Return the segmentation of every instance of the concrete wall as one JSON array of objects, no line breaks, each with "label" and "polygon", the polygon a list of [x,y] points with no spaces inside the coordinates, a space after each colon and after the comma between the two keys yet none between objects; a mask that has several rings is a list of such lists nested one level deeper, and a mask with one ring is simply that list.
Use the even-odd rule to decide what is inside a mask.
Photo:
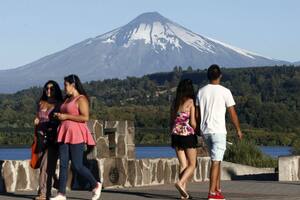
[{"label": "concrete wall", "polygon": [[279,181],[300,181],[300,156],[281,156],[283,157],[279,157]]},{"label": "concrete wall", "polygon": [[[107,188],[114,187],[129,187],[146,186],[173,183],[178,180],[179,163],[177,158],[128,160],[123,158],[104,158],[102,159],[95,159],[89,160],[86,164],[91,171],[93,172],[94,176],[103,181],[103,186]],[[6,161],[2,162],[1,179],[0,190],[2,191],[13,192],[17,190],[37,190],[38,175],[39,171],[31,169],[28,159],[23,161]],[[222,162],[222,180],[231,180],[239,176],[258,174],[274,173],[274,169],[263,169],[226,162]],[[192,181],[200,182],[209,180],[209,175],[210,161],[209,157],[197,157],[197,164]],[[68,183],[67,184],[68,189],[88,189],[89,187],[88,183],[79,180],[81,179],[69,169]]]},{"label": "concrete wall", "polygon": [[[103,187],[131,187],[173,183],[178,180],[179,164],[177,158],[139,159],[135,159],[134,128],[133,122],[127,121],[117,121],[105,122],[94,120],[89,122],[89,127],[96,141],[96,147],[89,151],[85,165],[89,168],[97,179],[103,181]],[[39,170],[33,170],[29,165],[29,160],[17,161],[5,160],[7,161],[0,161],[0,169],[1,173],[0,180],[0,191],[13,192],[17,190],[37,190],[38,186],[38,178]],[[227,162],[223,162],[222,167],[222,180],[229,180],[239,177],[257,174],[270,174],[274,173],[274,169],[264,169],[246,166]],[[202,145],[198,150],[198,154],[197,163],[197,167],[194,174],[193,181],[208,181],[209,177],[210,161],[209,157],[203,157],[207,155],[207,149]],[[87,189],[91,186],[80,177],[69,169],[67,185],[68,189]],[[56,173],[58,175],[58,166],[58,162]]]}]

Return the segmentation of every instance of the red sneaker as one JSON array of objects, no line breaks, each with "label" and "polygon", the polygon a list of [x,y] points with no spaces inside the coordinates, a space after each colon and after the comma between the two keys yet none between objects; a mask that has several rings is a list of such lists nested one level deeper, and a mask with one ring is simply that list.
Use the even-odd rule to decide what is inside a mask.
[{"label": "red sneaker", "polygon": [[225,198],[222,194],[222,193],[218,191],[217,194],[221,199],[225,200]]},{"label": "red sneaker", "polygon": [[221,190],[217,190],[216,192],[219,196],[225,200],[225,198],[222,194]]},{"label": "red sneaker", "polygon": [[217,192],[213,194],[211,193],[208,194],[208,200],[225,200],[225,198],[221,193]]}]

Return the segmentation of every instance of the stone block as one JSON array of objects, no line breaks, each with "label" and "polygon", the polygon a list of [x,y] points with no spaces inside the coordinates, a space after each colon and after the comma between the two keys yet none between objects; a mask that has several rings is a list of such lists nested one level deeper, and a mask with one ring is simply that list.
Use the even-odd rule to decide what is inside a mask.
[{"label": "stone block", "polygon": [[136,158],[135,149],[135,145],[134,144],[132,145],[128,145],[127,143],[127,158],[130,159],[135,159]]},{"label": "stone block", "polygon": [[299,181],[300,179],[300,156],[280,156],[278,160],[279,181]]},{"label": "stone block", "polygon": [[117,136],[118,138],[116,146],[118,148],[116,149],[117,153],[117,157],[122,158],[126,157],[126,146],[125,135],[119,135]]},{"label": "stone block", "polygon": [[87,125],[89,129],[93,134],[94,132],[94,126],[97,121],[98,120],[89,120],[87,123]]},{"label": "stone block", "polygon": [[136,160],[136,173],[137,171],[136,176],[137,176],[136,179],[137,179],[136,182],[136,186],[142,186],[143,182],[143,178],[142,169],[140,165],[139,160]]},{"label": "stone block", "polygon": [[152,164],[151,181],[152,184],[157,182],[157,162],[153,162]]},{"label": "stone block", "polygon": [[151,181],[151,169],[150,171],[151,164],[149,160],[150,159],[141,159],[139,163],[142,170],[142,174],[143,182],[142,180],[143,185],[149,185]]},{"label": "stone block", "polygon": [[164,184],[170,184],[171,182],[171,169],[170,162],[166,161],[165,160],[164,175]]},{"label": "stone block", "polygon": [[20,163],[17,168],[17,177],[16,190],[24,190],[27,188],[28,180],[29,182],[26,171],[25,167],[27,167],[23,165],[23,162],[20,166]]},{"label": "stone block", "polygon": [[209,151],[206,144],[205,143],[203,139],[203,137],[197,137],[198,141],[197,156],[198,157],[208,157],[209,155]]},{"label": "stone block", "polygon": [[116,138],[117,140],[116,135],[116,133],[112,133],[108,135],[109,147],[109,156],[112,157],[116,157],[116,145],[117,143]]},{"label": "stone block", "polygon": [[3,165],[2,172],[2,176],[4,180],[5,187],[5,191],[8,192],[14,192],[16,187],[17,177],[17,170],[16,170],[14,165],[15,161],[5,161]]},{"label": "stone block", "polygon": [[119,135],[123,135],[127,134],[127,121],[118,121],[117,127],[115,128],[117,128],[117,132]]},{"label": "stone block", "polygon": [[29,171],[28,169],[29,173],[30,187],[33,190],[37,190],[38,188],[39,174],[39,170],[33,169],[29,166],[28,165]]},{"label": "stone block", "polygon": [[163,183],[164,177],[164,163],[162,159],[161,158],[158,162],[157,167],[157,179],[158,183]]},{"label": "stone block", "polygon": [[97,120],[98,121],[95,121],[94,125],[94,129],[93,131],[95,135],[95,138],[98,139],[100,137],[104,137],[103,128],[103,123],[102,123]]},{"label": "stone block", "polygon": [[109,148],[108,139],[104,138],[100,138],[97,143],[96,145],[98,158],[109,158],[110,154]]},{"label": "stone block", "polygon": [[172,183],[176,182],[177,176],[179,173],[179,165],[175,164],[172,164],[171,167],[171,181]]},{"label": "stone block", "polygon": [[118,123],[118,121],[105,121],[104,126],[104,128],[116,128]]},{"label": "stone block", "polygon": [[127,145],[134,145],[135,143],[135,134],[127,134],[126,136],[127,140],[127,142],[126,140]]},{"label": "stone block", "polygon": [[125,159],[113,158],[107,158],[109,159],[104,159],[103,173],[103,177],[104,181],[103,180],[104,187],[117,186],[124,186],[126,182],[127,177],[127,163]]},{"label": "stone block", "polygon": [[134,160],[129,160],[128,163],[128,167],[127,178],[130,185],[131,186],[135,186],[136,184],[137,169],[136,168],[136,161]]},{"label": "stone block", "polygon": [[194,177],[195,181],[201,181],[201,164],[199,163],[199,159],[197,159],[197,165],[194,173]]},{"label": "stone block", "polygon": [[[133,128],[133,130],[135,126],[134,125],[134,121],[127,121],[127,127],[128,129]],[[127,134],[132,134],[130,132]],[[133,132],[134,134],[134,129]]]}]

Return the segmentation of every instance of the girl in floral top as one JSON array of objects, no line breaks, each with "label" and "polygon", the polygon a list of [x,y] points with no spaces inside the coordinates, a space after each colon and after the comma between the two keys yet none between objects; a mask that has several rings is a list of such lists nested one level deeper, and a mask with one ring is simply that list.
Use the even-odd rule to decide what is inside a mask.
[{"label": "girl in floral top", "polygon": [[195,105],[194,101],[195,97],[193,85],[192,81],[189,79],[183,79],[178,85],[176,93],[176,97],[172,105],[171,110],[171,118],[170,122],[172,147],[175,149],[179,161],[180,167],[179,181],[175,183],[175,187],[177,188],[181,195],[181,199],[188,199],[189,195],[186,191],[186,185],[190,177],[192,177],[194,170],[196,166],[196,157],[197,153],[196,149],[197,145],[197,137],[195,133],[196,124],[195,109]]}]

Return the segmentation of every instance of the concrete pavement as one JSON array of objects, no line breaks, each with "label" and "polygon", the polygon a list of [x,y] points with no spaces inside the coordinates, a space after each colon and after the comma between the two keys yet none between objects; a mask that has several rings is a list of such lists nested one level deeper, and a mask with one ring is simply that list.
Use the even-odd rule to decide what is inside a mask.
[{"label": "concrete pavement", "polygon": [[[260,199],[269,200],[300,200],[300,182],[289,182],[267,181],[248,181],[223,181],[222,184],[224,195],[227,200],[256,200]],[[104,200],[148,200],[152,199],[163,200],[179,199],[179,194],[173,185],[157,185],[157,186],[126,188],[103,189],[101,199]],[[199,182],[197,183],[191,183],[188,187],[189,192],[193,199],[200,200],[206,200],[207,198],[208,182]],[[31,191],[32,192],[18,192],[11,194],[0,194],[0,200],[19,200],[32,199],[36,193]],[[91,192],[87,191],[69,191],[67,194],[67,199],[74,200],[86,200],[91,199]]]}]

